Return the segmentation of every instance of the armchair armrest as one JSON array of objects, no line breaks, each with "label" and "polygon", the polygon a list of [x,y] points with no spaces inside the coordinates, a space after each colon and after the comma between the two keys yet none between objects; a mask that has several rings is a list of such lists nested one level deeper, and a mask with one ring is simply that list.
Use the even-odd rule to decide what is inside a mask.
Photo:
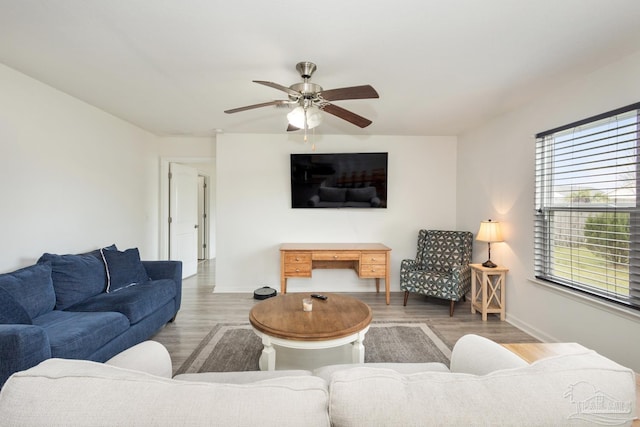
[{"label": "armchair armrest", "polygon": [[12,374],[16,372],[28,369],[51,357],[51,352],[49,340],[47,335],[43,328],[34,325],[12,324],[0,324],[0,388]]},{"label": "armchair armrest", "polygon": [[406,271],[413,271],[418,269],[416,261],[412,259],[405,259],[401,261],[401,272]]}]

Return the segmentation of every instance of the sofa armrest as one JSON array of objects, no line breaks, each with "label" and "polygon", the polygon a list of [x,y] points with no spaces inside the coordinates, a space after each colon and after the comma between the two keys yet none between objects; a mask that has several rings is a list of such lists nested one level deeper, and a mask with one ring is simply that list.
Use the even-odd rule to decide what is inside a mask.
[{"label": "sofa armrest", "polygon": [[159,261],[141,261],[147,273],[152,280],[167,279],[171,279],[182,282],[182,261],[161,260]]},{"label": "sofa armrest", "polygon": [[181,304],[182,286],[182,261],[161,260],[157,261],[141,261],[148,275],[151,280],[170,279],[174,280],[176,287],[176,313],[179,309]]},{"label": "sofa armrest", "polygon": [[16,372],[28,369],[51,357],[51,352],[49,340],[47,335],[43,328],[34,325],[12,324],[0,324],[0,388],[12,374]]},{"label": "sofa armrest", "polygon": [[528,363],[501,345],[489,339],[473,334],[468,334],[460,338],[456,343],[452,351],[450,367],[451,372],[458,373],[465,373],[477,375],[484,375],[499,370],[527,366]]},{"label": "sofa armrest", "polygon": [[144,341],[118,354],[105,362],[105,364],[122,368],[145,372],[150,374],[167,378],[172,378],[172,362],[168,351],[161,343],[154,341]]}]

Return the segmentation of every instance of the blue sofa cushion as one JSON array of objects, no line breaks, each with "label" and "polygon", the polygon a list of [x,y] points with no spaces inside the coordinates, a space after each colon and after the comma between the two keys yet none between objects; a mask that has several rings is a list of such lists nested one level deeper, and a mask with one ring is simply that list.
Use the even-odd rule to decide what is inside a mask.
[{"label": "blue sofa cushion", "polygon": [[149,281],[149,278],[143,265],[140,259],[138,248],[132,248],[124,251],[105,250],[101,250],[107,273],[107,285],[106,292],[110,293],[132,285]]},{"label": "blue sofa cushion", "polygon": [[103,259],[102,255],[101,250],[113,250],[117,251],[118,250],[115,244],[112,244],[112,245],[90,251],[83,254],[84,255],[91,255],[95,257],[101,261],[102,262],[104,262]]},{"label": "blue sofa cushion", "polygon": [[50,311],[54,308],[56,301],[51,275],[51,265],[47,263],[29,266],[12,272],[0,275],[0,287],[12,296],[25,310],[31,319],[35,318]]},{"label": "blue sofa cushion", "polygon": [[79,359],[86,359],[91,355],[110,341],[125,332],[131,326],[125,315],[114,312],[91,313],[85,312],[72,312],[55,310],[33,319],[33,323],[43,328],[48,336],[51,349],[51,357]]},{"label": "blue sofa cushion", "polygon": [[60,255],[45,253],[39,258],[38,263],[48,262],[51,264],[53,285],[56,297],[56,302],[55,309],[62,310],[68,307],[100,293],[104,291],[106,286],[106,276],[104,264],[101,260],[94,256],[86,254],[76,255]]},{"label": "blue sofa cushion", "polygon": [[32,323],[31,319],[25,309],[4,289],[0,288],[0,324],[20,324],[31,325]]},{"label": "blue sofa cushion", "polygon": [[89,312],[104,312],[113,311],[121,313],[126,316],[131,324],[135,324],[154,312],[167,303],[175,298],[176,294],[176,287],[174,281],[170,279],[161,279],[127,287],[114,292],[100,294],[69,308],[68,311]]}]

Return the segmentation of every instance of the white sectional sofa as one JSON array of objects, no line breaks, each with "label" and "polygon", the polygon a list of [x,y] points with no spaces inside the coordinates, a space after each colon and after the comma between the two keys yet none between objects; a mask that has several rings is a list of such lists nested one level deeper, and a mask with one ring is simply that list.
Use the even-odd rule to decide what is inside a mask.
[{"label": "white sectional sofa", "polygon": [[608,424],[630,425],[636,414],[636,389],[634,372],[592,351],[544,359],[530,365],[500,345],[476,335],[466,335],[457,342],[453,350],[450,369],[440,363],[417,364],[376,364],[327,366],[314,371],[287,371],[187,374],[171,378],[171,359],[162,345],[149,341],[129,349],[104,364],[85,361],[50,359],[33,368],[14,374],[0,392],[0,426],[206,426],[396,426],[467,425],[552,426]]}]

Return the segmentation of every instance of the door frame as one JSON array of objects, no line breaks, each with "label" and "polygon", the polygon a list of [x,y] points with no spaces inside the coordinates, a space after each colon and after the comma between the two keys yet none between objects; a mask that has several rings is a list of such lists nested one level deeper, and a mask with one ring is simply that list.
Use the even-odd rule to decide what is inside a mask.
[{"label": "door frame", "polygon": [[[209,204],[210,206],[209,186],[210,176],[199,171],[198,174],[198,222],[199,226],[198,235],[198,261],[209,259],[209,242],[210,238],[209,221]],[[200,209],[200,197],[202,197],[202,209]],[[200,187],[200,179],[202,178],[203,188]],[[199,258],[202,252],[203,257]]]},{"label": "door frame", "polygon": [[[170,163],[182,163],[190,165],[196,169],[198,169],[197,165],[192,164],[211,162],[213,164],[216,157],[160,157],[159,179],[160,183],[159,189],[160,193],[159,198],[159,248],[158,259],[163,260],[169,259],[169,183],[168,175]],[[211,200],[211,191],[210,186],[207,190],[209,195],[209,200]],[[208,229],[212,231],[211,224],[207,218]],[[199,170],[198,173],[207,176],[209,176],[205,173],[201,173]]]}]

